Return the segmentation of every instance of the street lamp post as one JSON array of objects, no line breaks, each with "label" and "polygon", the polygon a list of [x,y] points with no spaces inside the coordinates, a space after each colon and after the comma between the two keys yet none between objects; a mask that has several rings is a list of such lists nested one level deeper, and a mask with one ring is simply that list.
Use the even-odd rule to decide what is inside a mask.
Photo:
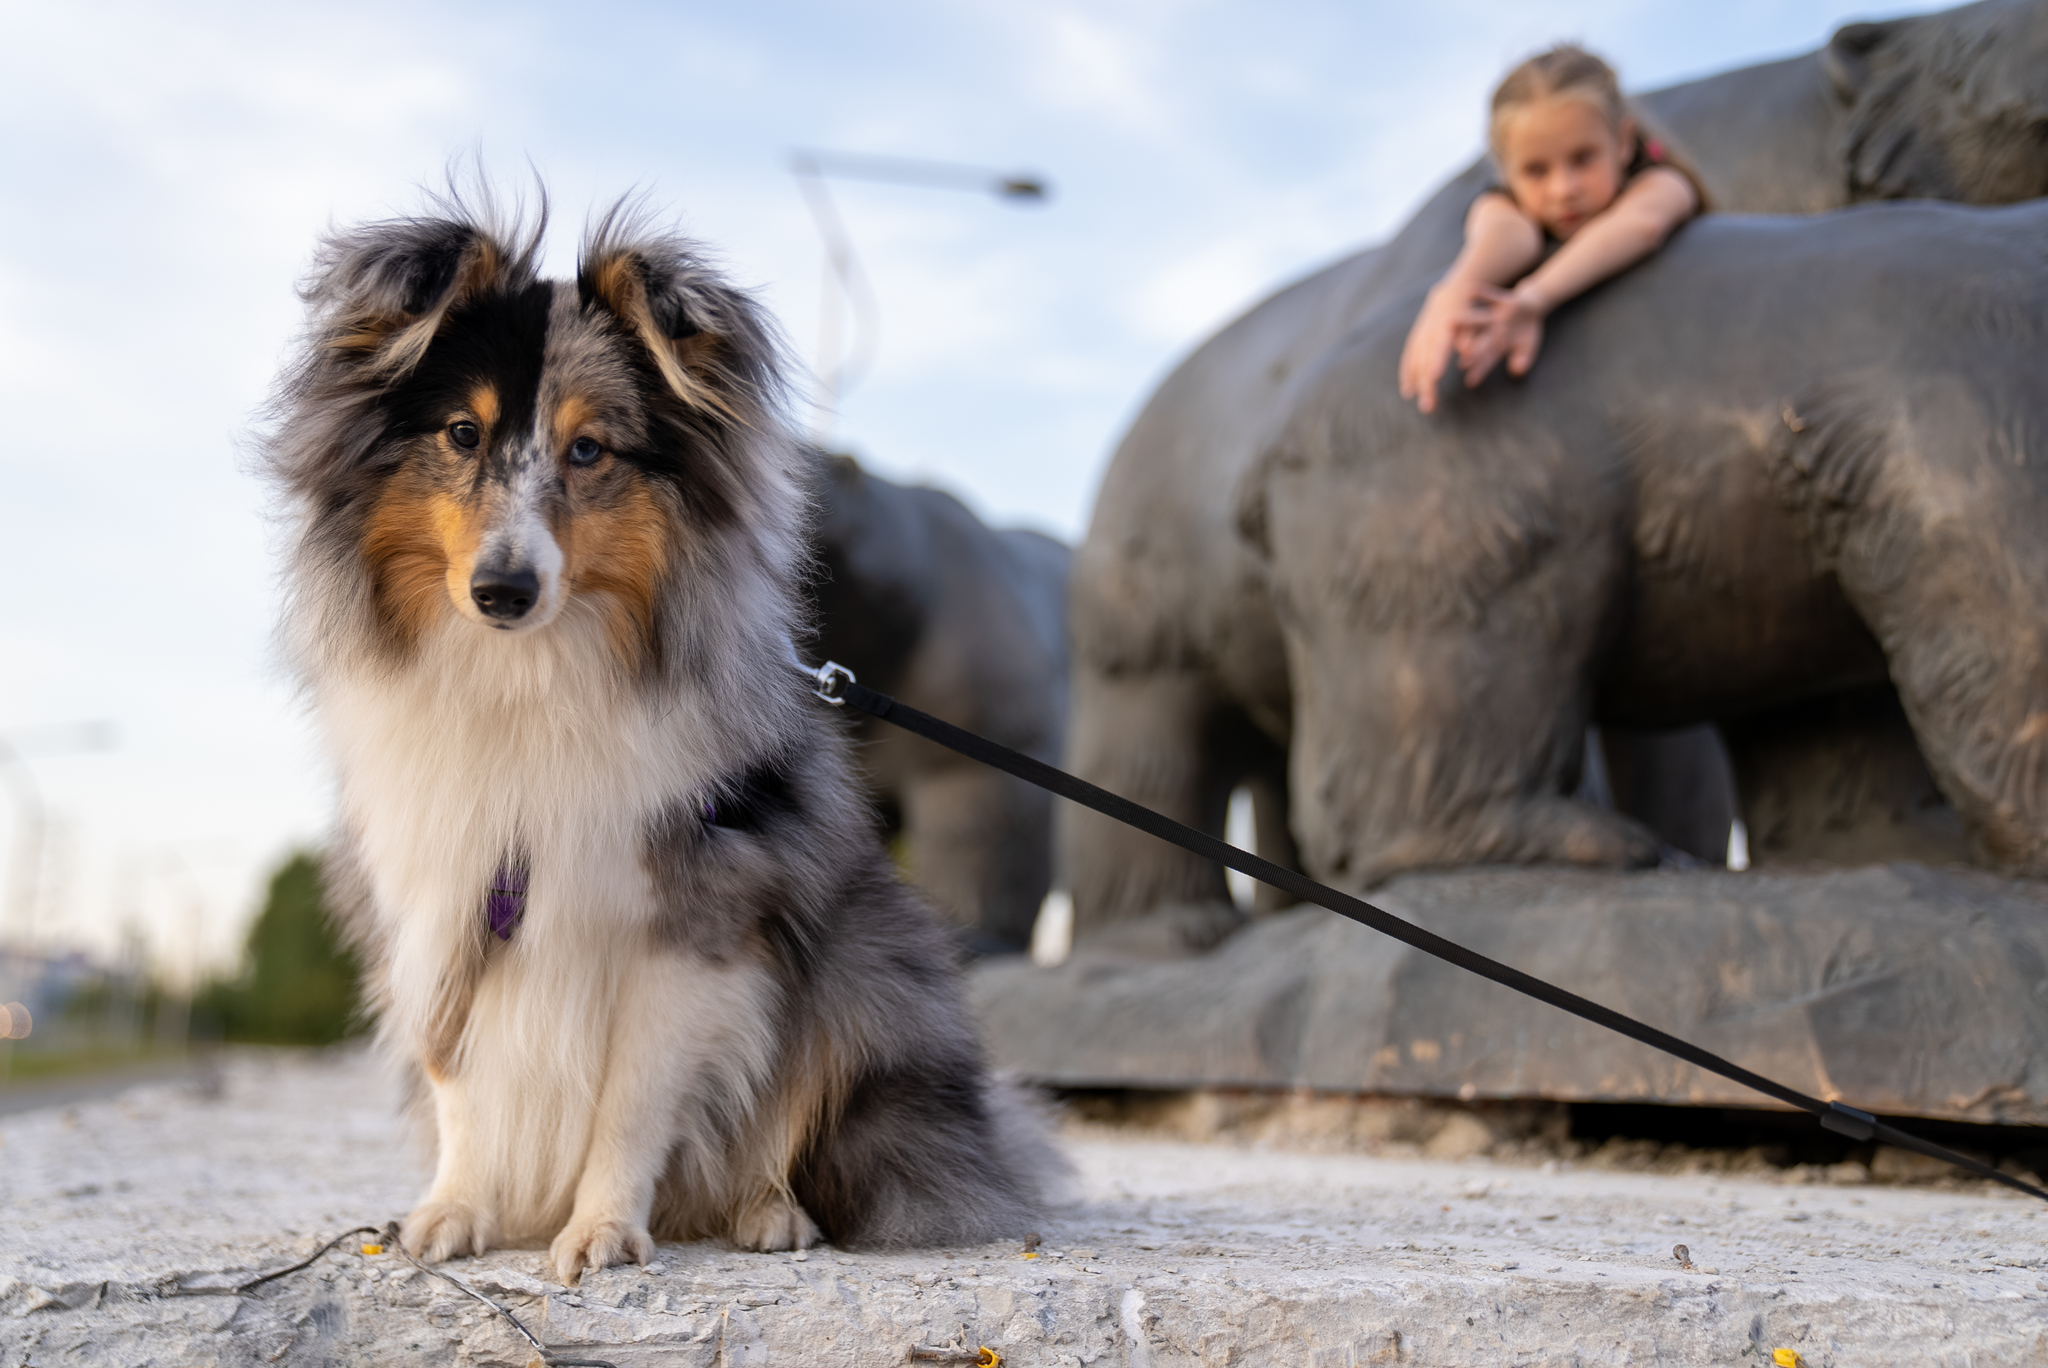
[{"label": "street lamp post", "polygon": [[[1006,173],[971,165],[921,159],[799,149],[791,154],[790,164],[824,246],[826,265],[822,280],[813,441],[826,448],[832,435],[836,405],[870,367],[879,341],[879,308],[826,184],[828,178],[854,179],[899,185],[989,194],[1016,203],[1043,203],[1051,191],[1045,179],[1026,173]],[[854,345],[842,354],[841,325],[849,301],[854,315]]]}]

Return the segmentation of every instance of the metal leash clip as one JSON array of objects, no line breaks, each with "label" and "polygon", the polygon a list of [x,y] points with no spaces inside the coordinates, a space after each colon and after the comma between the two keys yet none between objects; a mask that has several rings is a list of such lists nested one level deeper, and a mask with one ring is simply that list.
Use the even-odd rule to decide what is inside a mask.
[{"label": "metal leash clip", "polygon": [[839,690],[842,684],[857,683],[854,672],[835,662],[828,661],[811,673],[818,686],[812,690],[815,696],[834,706],[843,706],[846,700]]}]

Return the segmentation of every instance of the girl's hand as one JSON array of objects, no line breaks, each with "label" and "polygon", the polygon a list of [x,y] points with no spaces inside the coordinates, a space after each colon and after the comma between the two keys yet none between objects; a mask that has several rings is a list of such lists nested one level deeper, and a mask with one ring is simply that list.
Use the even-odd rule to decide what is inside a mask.
[{"label": "girl's hand", "polygon": [[1504,357],[1510,374],[1518,378],[1526,375],[1533,365],[1542,343],[1547,304],[1536,291],[1521,287],[1511,290],[1482,285],[1475,292],[1475,307],[1471,310],[1472,322],[1457,329],[1454,345],[1467,387],[1477,387]]},{"label": "girl's hand", "polygon": [[1480,297],[1497,283],[1516,280],[1542,260],[1543,231],[1503,193],[1479,194],[1466,213],[1464,248],[1443,277],[1432,287],[1407,337],[1399,364],[1399,392],[1402,398],[1414,400],[1423,415],[1435,412],[1439,385],[1454,352],[1460,349],[1461,335],[1486,328],[1492,314]]},{"label": "girl's hand", "polygon": [[1437,390],[1454,351],[1461,351],[1461,337],[1472,329],[1484,326],[1490,314],[1476,299],[1481,291],[1491,291],[1491,287],[1474,285],[1447,277],[1430,291],[1407,338],[1399,364],[1399,391],[1402,398],[1415,400],[1421,413],[1432,414],[1437,406]]}]

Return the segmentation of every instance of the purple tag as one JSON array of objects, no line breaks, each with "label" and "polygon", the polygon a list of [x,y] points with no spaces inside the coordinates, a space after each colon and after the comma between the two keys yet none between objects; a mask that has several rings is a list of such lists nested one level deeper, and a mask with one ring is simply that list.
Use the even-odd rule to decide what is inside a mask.
[{"label": "purple tag", "polygon": [[507,864],[500,866],[493,878],[487,898],[487,921],[492,934],[507,942],[522,919],[529,875],[525,868]]},{"label": "purple tag", "polygon": [[701,820],[707,824],[715,825],[717,821],[717,814],[715,805],[711,798],[705,797],[700,800],[700,808]]}]

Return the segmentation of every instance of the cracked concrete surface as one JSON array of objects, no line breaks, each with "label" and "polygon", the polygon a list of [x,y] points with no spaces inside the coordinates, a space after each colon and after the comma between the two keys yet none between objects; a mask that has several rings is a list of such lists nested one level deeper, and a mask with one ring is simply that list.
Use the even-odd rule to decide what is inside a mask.
[{"label": "cracked concrete surface", "polygon": [[[1009,1365],[1436,1364],[1753,1364],[1788,1346],[1813,1365],[2048,1364],[2048,1206],[2001,1190],[1843,1189],[1740,1180],[1280,1152],[1135,1139],[1093,1128],[1070,1137],[1079,1191],[1048,1220],[1038,1259],[1011,1245],[893,1254],[748,1255],[709,1245],[663,1246],[654,1265],[593,1274],[571,1290],[544,1281],[538,1252],[512,1251],[447,1265],[566,1356],[632,1365],[901,1365],[913,1344],[994,1345]],[[186,1084],[147,1085],[110,1099],[0,1118],[0,1365],[529,1364],[533,1352],[484,1307],[387,1255],[363,1256],[355,1242],[249,1296],[169,1297],[172,1288],[225,1285],[303,1257],[334,1232],[401,1214],[420,1186],[420,1167],[395,1125],[393,1095],[362,1055],[231,1057],[212,1097]],[[1695,1271],[1681,1271],[1670,1250],[1687,1244]]]}]

